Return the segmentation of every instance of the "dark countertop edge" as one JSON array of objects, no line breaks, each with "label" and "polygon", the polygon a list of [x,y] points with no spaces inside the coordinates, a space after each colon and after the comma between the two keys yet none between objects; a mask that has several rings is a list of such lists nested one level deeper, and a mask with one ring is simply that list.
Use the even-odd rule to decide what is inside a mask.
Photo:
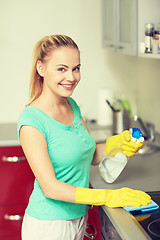
[{"label": "dark countertop edge", "polygon": [[138,222],[132,217],[122,208],[118,208],[112,209],[114,208],[109,208],[103,205],[102,207],[104,211],[112,223],[122,239],[125,240],[147,240],[151,240],[151,239]]}]

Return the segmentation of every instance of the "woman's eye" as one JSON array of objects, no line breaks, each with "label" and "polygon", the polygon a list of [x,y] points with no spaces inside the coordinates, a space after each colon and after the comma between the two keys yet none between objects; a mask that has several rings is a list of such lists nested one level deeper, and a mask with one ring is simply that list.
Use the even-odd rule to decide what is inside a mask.
[{"label": "woman's eye", "polygon": [[63,68],[59,68],[58,71],[63,72],[66,70]]},{"label": "woman's eye", "polygon": [[79,71],[80,69],[80,67],[77,67],[72,70],[74,71]]}]

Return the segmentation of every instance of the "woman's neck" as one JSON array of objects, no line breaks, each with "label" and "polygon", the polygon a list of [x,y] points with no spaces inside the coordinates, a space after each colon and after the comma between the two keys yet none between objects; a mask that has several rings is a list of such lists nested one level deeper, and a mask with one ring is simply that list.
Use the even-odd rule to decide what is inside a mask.
[{"label": "woman's neck", "polygon": [[49,110],[50,108],[50,110],[54,108],[54,109],[56,108],[60,108],[60,106],[64,106],[65,103],[66,105],[66,98],[64,97],[48,93],[42,91],[41,95],[31,103],[31,106],[33,106],[44,109]]}]

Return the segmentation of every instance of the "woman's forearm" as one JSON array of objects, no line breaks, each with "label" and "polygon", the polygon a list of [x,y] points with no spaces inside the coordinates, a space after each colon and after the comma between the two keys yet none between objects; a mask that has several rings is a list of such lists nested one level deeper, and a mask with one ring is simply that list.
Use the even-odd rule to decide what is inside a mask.
[{"label": "woman's forearm", "polygon": [[101,143],[103,144],[96,144],[96,148],[93,159],[92,164],[93,165],[98,165],[100,163],[104,156],[105,152],[105,143]]},{"label": "woman's forearm", "polygon": [[60,180],[54,180],[45,188],[43,192],[44,192],[45,197],[50,198],[56,200],[64,201],[69,202],[70,202],[74,203],[75,201],[76,190],[76,186],[71,185],[67,183],[59,181]]}]

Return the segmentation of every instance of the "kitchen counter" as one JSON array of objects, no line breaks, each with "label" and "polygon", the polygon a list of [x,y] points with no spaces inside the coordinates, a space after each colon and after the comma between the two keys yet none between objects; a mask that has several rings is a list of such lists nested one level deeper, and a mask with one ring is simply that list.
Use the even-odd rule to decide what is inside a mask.
[{"label": "kitchen counter", "polygon": [[[20,141],[18,140],[17,129],[17,123],[1,123],[0,126],[0,146],[18,146],[20,145]],[[95,123],[89,122],[88,120],[87,125],[87,126],[91,132],[93,137],[97,143],[105,142],[106,138],[111,134],[110,127],[103,126],[105,127],[99,126]]]},{"label": "kitchen counter", "polygon": [[0,146],[18,146],[20,145],[20,141],[18,140],[17,129],[17,123],[1,123],[0,126]]},{"label": "kitchen counter", "polygon": [[[160,151],[149,155],[143,155],[137,154],[133,157],[130,158],[125,168],[121,174],[114,183],[110,184],[105,182],[101,176],[99,172],[99,166],[91,166],[90,171],[90,182],[93,188],[102,189],[116,189],[124,187],[129,187],[135,189],[146,191],[160,191],[160,179],[159,175],[160,163]],[[114,208],[116,209],[105,207],[107,206],[102,206],[104,211],[116,229],[120,236],[124,240],[142,240],[151,239],[146,233],[138,222],[122,208]],[[100,127],[95,124],[90,124],[90,123],[86,125],[89,129],[91,134],[97,143],[105,142],[107,138],[112,135],[111,127]],[[156,138],[158,143],[160,143],[160,135],[156,133]]]},{"label": "kitchen counter", "polygon": [[[144,155],[136,154],[136,156],[130,158],[125,168],[121,174],[114,183],[110,184],[105,182],[102,178],[99,172],[99,166],[91,166],[90,171],[90,182],[93,188],[100,189],[116,189],[124,187],[128,187],[139,190],[148,191],[160,191],[160,175],[159,171],[160,167],[160,151],[150,155]],[[120,236],[124,240],[142,240],[151,239],[146,233],[137,221],[132,217],[122,208],[114,208],[116,209],[105,207],[107,206],[102,206],[103,209],[116,229]]]}]

